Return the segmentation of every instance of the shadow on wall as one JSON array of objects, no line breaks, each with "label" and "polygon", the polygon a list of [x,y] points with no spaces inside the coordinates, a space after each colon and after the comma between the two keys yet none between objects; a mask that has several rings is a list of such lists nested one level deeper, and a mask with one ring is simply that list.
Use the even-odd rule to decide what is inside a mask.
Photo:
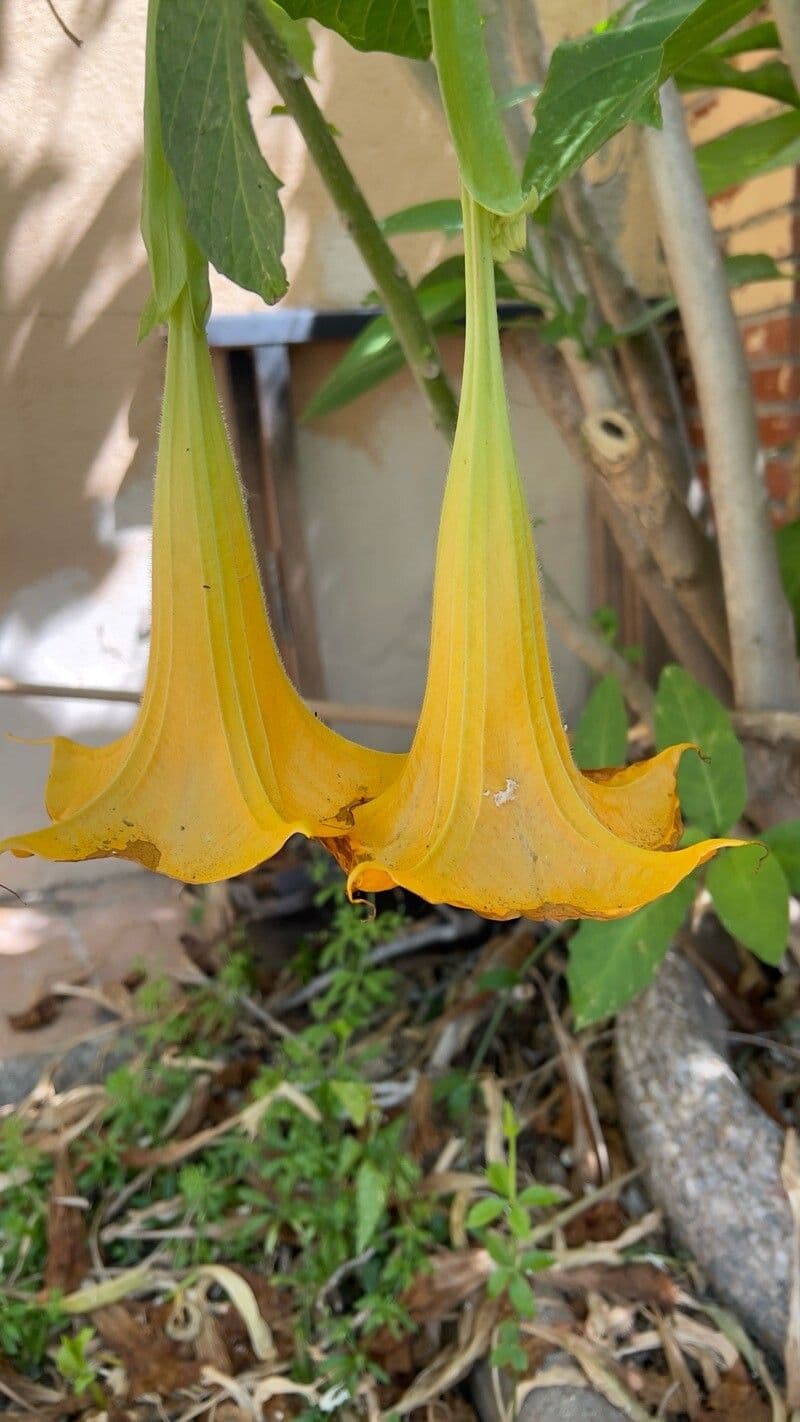
[{"label": "shadow on wall", "polygon": [[[157,336],[137,348],[137,324],[149,286],[137,227],[141,176],[140,138],[145,0],[64,0],[63,19],[84,41],[79,49],[64,35],[44,1],[4,0],[1,28],[0,101],[6,127],[0,143],[0,424],[2,439],[0,554],[0,675],[51,683],[139,687],[147,652],[150,504],[163,355]],[[130,721],[131,709],[99,703],[1,697],[0,707],[0,834],[41,823],[46,752],[8,743],[7,732],[28,737],[61,734],[103,742],[121,733]],[[0,871],[3,882],[19,890],[64,877],[63,867],[11,860]]]},{"label": "shadow on wall", "polygon": [[[134,370],[131,355],[136,339],[136,316],[149,290],[143,267],[127,276],[103,309],[82,320],[88,274],[106,269],[122,236],[127,236],[137,221],[140,169],[131,163],[106,195],[86,234],[15,299],[4,287],[1,291],[4,353],[0,374],[5,472],[3,502],[8,545],[0,573],[5,596],[64,567],[76,566],[100,582],[116,557],[106,538],[101,509],[111,492],[105,480],[149,476],[152,465],[153,409],[142,410],[143,398],[132,402]],[[7,249],[10,231],[33,220],[38,196],[65,179],[57,170],[42,168],[15,189],[0,171],[0,248]],[[98,470],[98,458],[127,414],[127,431],[133,446],[126,469]],[[149,407],[154,392],[140,392]]]}]

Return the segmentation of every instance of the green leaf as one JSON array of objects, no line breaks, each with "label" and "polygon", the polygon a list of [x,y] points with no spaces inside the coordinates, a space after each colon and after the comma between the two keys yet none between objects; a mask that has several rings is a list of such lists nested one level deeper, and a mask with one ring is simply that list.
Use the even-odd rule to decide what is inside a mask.
[{"label": "green leaf", "polygon": [[539,1250],[531,1250],[523,1252],[519,1259],[519,1264],[527,1273],[541,1271],[550,1268],[555,1263],[553,1254]]},{"label": "green leaf", "polygon": [[624,764],[626,759],[628,719],[624,699],[618,678],[612,674],[602,678],[593,689],[582,711],[573,736],[573,758],[581,769],[591,769]]},{"label": "green leaf", "polygon": [[495,1269],[488,1279],[486,1285],[486,1290],[487,1294],[490,1299],[497,1298],[505,1289],[511,1274],[510,1269],[501,1267]]},{"label": "green leaf", "polygon": [[[701,50],[724,34],[759,6],[762,0],[702,0],[702,3],[688,6],[690,11],[666,41],[664,48],[663,78],[667,77],[696,55]],[[663,6],[663,0],[650,0],[656,10]]]},{"label": "green leaf", "polygon": [[535,1298],[530,1285],[522,1274],[515,1273],[509,1281],[508,1290],[509,1299],[517,1315],[524,1318],[532,1317],[535,1312]]},{"label": "green leaf", "polygon": [[509,149],[491,82],[488,60],[483,40],[483,21],[478,0],[430,0],[430,15],[434,55],[445,114],[456,151],[463,182],[477,202],[495,214],[509,216],[520,212],[525,202],[518,173]]},{"label": "green leaf", "polygon": [[614,1013],[649,984],[691,905],[697,887],[691,876],[665,896],[623,919],[607,921],[584,920],[570,941],[567,977],[576,1026],[582,1028]]},{"label": "green leaf", "polygon": [[745,253],[729,255],[723,259],[728,283],[733,288],[753,282],[779,279],[785,275],[773,257],[766,253]]},{"label": "green leaf", "polygon": [[776,25],[769,20],[755,24],[733,35],[714,46],[714,53],[728,57],[757,50],[780,49],[781,45]]},{"label": "green leaf", "polygon": [[516,1239],[521,1240],[527,1239],[531,1231],[530,1219],[527,1211],[517,1200],[509,1205],[507,1221],[511,1233]]},{"label": "green leaf", "polygon": [[788,67],[782,60],[772,59],[751,69],[741,69],[729,63],[727,59],[710,49],[696,56],[681,68],[675,76],[679,88],[683,91],[716,88],[729,88],[760,94],[794,107],[800,106],[800,97]]},{"label": "green leaf", "polygon": [[561,1202],[565,1197],[565,1192],[560,1189],[534,1184],[525,1188],[519,1195],[519,1203],[528,1208],[545,1208]]},{"label": "green leaf", "polygon": [[761,839],[768,847],[781,866],[791,891],[796,894],[800,894],[800,818],[773,826],[761,834]]},{"label": "green leaf", "polygon": [[380,221],[380,226],[385,236],[390,237],[415,233],[438,231],[449,237],[458,235],[463,230],[463,218],[460,200],[448,198],[412,205],[389,215]]},{"label": "green leaf", "polygon": [[756,7],[756,0],[653,0],[637,11],[631,23],[610,28],[558,44],[553,54],[547,78],[536,106],[536,124],[526,161],[523,181],[526,189],[534,186],[541,200],[630,121],[658,122],[657,93],[662,83],[699,51]]},{"label": "green leaf", "polygon": [[486,1170],[486,1178],[493,1189],[507,1199],[512,1193],[512,1183],[509,1167],[505,1162],[496,1161],[488,1164]]},{"label": "green leaf", "polygon": [[498,1265],[500,1270],[509,1269],[514,1266],[514,1252],[509,1242],[499,1233],[493,1232],[486,1237],[485,1245],[493,1261]]},{"label": "green leaf", "polygon": [[328,1084],[330,1090],[337,1100],[345,1114],[357,1128],[362,1127],[367,1120],[372,1103],[372,1092],[370,1086],[365,1082],[350,1080],[331,1080]]},{"label": "green leaf", "polygon": [[375,1233],[384,1210],[388,1196],[389,1182],[371,1161],[364,1160],[357,1171],[355,1184],[357,1221],[356,1236],[356,1253],[360,1254],[369,1244]]},{"label": "green leaf", "polygon": [[[388,316],[377,316],[365,327],[302,411],[303,421],[319,417],[340,408],[374,387],[403,367],[405,359]],[[464,281],[457,278],[426,287],[417,287],[417,297],[426,320],[436,327],[452,319],[464,309]]]},{"label": "green leaf", "polygon": [[715,911],[728,932],[765,962],[777,965],[786,947],[789,928],[789,889],[785,875],[776,856],[758,844],[750,844],[718,855],[708,868],[706,885],[713,899]]},{"label": "green leaf", "polygon": [[284,221],[278,194],[280,183],[268,167],[258,147],[249,114],[243,54],[244,0],[225,0],[225,4],[210,4],[205,0],[170,0],[159,8],[156,42],[156,58],[164,147],[182,196],[189,230],[213,266],[244,288],[257,292],[267,303],[279,300],[288,285],[282,264]]},{"label": "green leaf", "polygon": [[800,519],[784,526],[777,531],[776,536],[780,572],[786,597],[794,618],[796,630],[798,651],[800,652]]},{"label": "green leaf", "polygon": [[490,1196],[477,1202],[470,1208],[465,1221],[466,1228],[472,1230],[480,1229],[499,1218],[505,1212],[505,1202],[496,1196]]},{"label": "green leaf", "polygon": [[345,0],[281,0],[284,9],[291,17],[312,19],[337,33],[356,49],[363,51],[383,51],[411,58],[427,59],[432,48],[426,0]]},{"label": "green leaf", "polygon": [[662,671],[656,698],[655,727],[657,750],[685,741],[694,743],[701,752],[687,751],[682,758],[678,773],[678,789],[685,817],[709,834],[725,834],[744,810],[747,793],[744,756],[727,712],[713,695],[682,668],[672,665]]},{"label": "green leaf", "polygon": [[695,153],[705,192],[710,197],[745,182],[749,179],[800,162],[800,111],[792,110],[767,119],[738,127],[696,148]]},{"label": "green leaf", "polygon": [[479,991],[484,992],[508,991],[518,986],[520,982],[520,972],[507,966],[501,966],[490,970],[480,975],[477,985]]},{"label": "green leaf", "polygon": [[256,0],[259,6],[286,49],[307,77],[314,78],[314,41],[304,20],[292,18],[287,12],[286,7],[275,0]]}]

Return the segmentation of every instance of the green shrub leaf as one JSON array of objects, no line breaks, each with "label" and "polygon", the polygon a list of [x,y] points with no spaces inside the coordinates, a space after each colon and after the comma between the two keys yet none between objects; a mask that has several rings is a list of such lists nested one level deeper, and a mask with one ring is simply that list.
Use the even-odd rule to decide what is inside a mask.
[{"label": "green shrub leaf", "polygon": [[593,689],[582,711],[573,735],[573,754],[576,764],[581,768],[588,769],[623,765],[626,759],[628,721],[624,698],[618,678],[612,674],[601,679]]},{"label": "green shrub leaf", "polygon": [[413,205],[400,210],[387,216],[381,220],[380,225],[385,236],[390,237],[416,233],[438,231],[449,237],[458,235],[463,230],[463,220],[460,200],[447,198]]},{"label": "green shrub leaf", "polygon": [[505,1212],[505,1203],[496,1196],[490,1196],[475,1203],[468,1212],[465,1223],[467,1229],[475,1230],[483,1227],[499,1218]]},{"label": "green shrub leaf", "polygon": [[800,519],[783,527],[776,533],[778,556],[781,576],[785,593],[795,621],[798,650],[800,652]]},{"label": "green shrub leaf", "polygon": [[768,847],[781,866],[791,891],[796,894],[800,894],[800,819],[795,819],[772,827],[761,834],[760,838]]},{"label": "green shrub leaf", "polygon": [[765,962],[776,965],[785,950],[789,928],[789,889],[786,877],[776,855],[756,843],[719,854],[709,867],[706,878],[706,885],[712,897],[715,910],[728,932]]},{"label": "green shrub leaf", "polygon": [[[381,315],[374,318],[360,333],[343,357],[309,401],[302,413],[304,421],[332,413],[376,386],[403,367],[405,358],[389,318]],[[427,321],[435,328],[453,319],[464,310],[464,278],[451,278],[440,283],[417,288],[417,298]]]},{"label": "green shrub leaf", "polygon": [[682,668],[671,664],[662,673],[657,691],[655,720],[656,742],[659,750],[684,741],[693,742],[701,752],[687,751],[683,756],[678,774],[678,788],[684,816],[709,834],[725,834],[744,810],[747,795],[744,756],[727,712],[713,695]]},{"label": "green shrub leaf", "polygon": [[204,0],[170,0],[159,7],[156,40],[156,57],[164,148],[184,201],[188,228],[210,262],[229,278],[272,304],[286,292],[287,283],[282,264],[284,221],[278,194],[280,183],[266,163],[258,147],[249,114],[243,52],[244,0],[225,0],[225,4],[209,4]]},{"label": "green shrub leaf", "polygon": [[425,59],[430,55],[431,47],[430,27],[426,0],[354,0],[282,0],[283,9],[292,17],[313,19],[337,33],[353,47],[362,51],[383,51],[410,58]]},{"label": "green shrub leaf", "polygon": [[356,1207],[357,1211],[356,1252],[360,1254],[368,1245],[376,1232],[387,1201],[389,1185],[386,1178],[370,1160],[364,1160],[359,1167],[356,1176]]},{"label": "green shrub leaf", "polygon": [[614,1013],[649,984],[692,903],[696,886],[694,879],[690,877],[665,896],[623,919],[608,921],[583,920],[571,940],[567,976],[576,1026],[581,1028]]},{"label": "green shrub leaf", "polygon": [[541,200],[630,121],[659,122],[657,91],[668,77],[757,6],[755,0],[652,0],[637,10],[630,24],[617,24],[555,47],[546,81],[536,106],[536,125],[525,164],[524,187],[534,186]]},{"label": "green shrub leaf", "polygon": [[752,178],[800,162],[800,110],[793,109],[764,120],[742,125],[696,148],[695,154],[705,192],[710,198]]}]

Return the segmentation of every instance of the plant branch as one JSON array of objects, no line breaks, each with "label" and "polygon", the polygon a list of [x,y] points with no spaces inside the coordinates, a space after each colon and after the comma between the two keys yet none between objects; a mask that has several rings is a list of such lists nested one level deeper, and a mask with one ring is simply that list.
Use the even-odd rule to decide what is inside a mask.
[{"label": "plant branch", "polygon": [[457,413],[456,399],[443,369],[435,336],[425,320],[408,278],[397,262],[334,139],[329,126],[301,73],[255,0],[250,0],[247,12],[247,35],[251,46],[276,87],[302,135],[317,168],[378,289],[410,369],[430,409],[433,421],[449,444],[452,440]]},{"label": "plant branch", "polygon": [[591,625],[582,620],[547,574],[543,573],[542,577],[549,619],[565,645],[599,676],[614,675],[619,682],[625,699],[641,721],[652,728],[654,721],[655,695],[646,678],[611,645],[598,634]]},{"label": "plant branch", "polygon": [[689,347],[704,426],[730,632],[736,701],[742,710],[800,709],[800,686],[791,618],[782,587],[759,462],[758,433],[748,371],[728,286],[684,118],[681,100],[671,81],[662,90],[663,129],[647,129],[645,139],[662,240]]},{"label": "plant branch", "polygon": [[[690,455],[677,388],[661,337],[652,327],[635,338],[621,341],[615,351],[595,350],[588,359],[573,340],[561,340],[558,347],[583,407],[582,430],[591,458],[590,479],[595,488],[604,486],[608,496],[600,501],[616,510],[615,527],[634,521],[666,583],[719,664],[728,671],[730,656],[726,612],[717,551],[685,504],[685,493],[691,473]],[[614,325],[646,316],[646,305],[620,269],[594,211],[589,191],[582,179],[572,179],[560,188],[560,210],[551,221],[551,242],[545,250],[536,224],[530,225],[529,239],[538,264],[549,261],[551,273],[568,306],[577,291],[589,299],[590,308]],[[487,22],[485,37],[495,85],[499,91],[510,90],[519,80],[544,80],[547,56],[534,4],[527,0],[508,0]],[[692,646],[697,637],[674,641],[681,620],[672,615],[670,644],[682,661],[708,664],[707,685],[715,676],[709,659]],[[514,109],[508,136],[519,158],[527,151],[530,131],[519,109]],[[511,51],[524,52],[525,70],[511,66]]]},{"label": "plant branch", "polygon": [[584,419],[582,394],[564,368],[564,363],[555,347],[539,341],[533,333],[519,329],[510,336],[541,405],[558,429],[576,461],[583,469],[628,568],[636,580],[643,597],[670,646],[690,672],[725,702],[730,701],[730,686],[724,669],[716,659],[690,617],[673,595],[638,524],[615,503],[604,481],[597,479],[594,456],[581,432]]}]

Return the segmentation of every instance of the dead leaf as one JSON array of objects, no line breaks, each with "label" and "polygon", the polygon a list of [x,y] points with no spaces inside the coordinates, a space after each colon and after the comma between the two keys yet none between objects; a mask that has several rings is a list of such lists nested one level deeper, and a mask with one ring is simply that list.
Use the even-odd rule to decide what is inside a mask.
[{"label": "dead leaf", "polygon": [[407,1108],[409,1124],[407,1143],[408,1152],[416,1162],[421,1164],[440,1151],[447,1137],[441,1127],[436,1125],[433,1115],[433,1092],[430,1078],[424,1074],[419,1076]]},{"label": "dead leaf", "polygon": [[606,1242],[615,1239],[626,1225],[627,1218],[622,1207],[617,1199],[606,1198],[589,1205],[575,1218],[567,1223],[564,1228],[564,1240],[570,1248],[578,1248],[588,1243]]},{"label": "dead leaf", "polygon": [[154,1328],[144,1307],[116,1304],[94,1312],[92,1322],[103,1339],[120,1358],[125,1369],[127,1386],[126,1395],[129,1400],[136,1400],[149,1393],[157,1393],[163,1397],[192,1386],[201,1379],[202,1364],[190,1355],[189,1347],[175,1342]]},{"label": "dead leaf", "polygon": [[87,1243],[86,1225],[83,1210],[74,1202],[77,1192],[66,1150],[56,1158],[48,1205],[47,1226],[48,1247],[44,1278],[45,1288],[69,1293],[79,1286],[90,1268],[90,1258]]},{"label": "dead leaf", "polygon": [[34,1031],[46,1026],[56,1020],[62,1011],[64,1005],[63,1000],[52,994],[46,994],[28,1008],[16,1014],[9,1014],[7,1020],[13,1031],[24,1032]]},{"label": "dead leaf", "polygon": [[709,1397],[698,1417],[697,1422],[770,1422],[771,1410],[759,1392],[744,1363],[740,1358]]},{"label": "dead leaf", "polygon": [[671,1309],[679,1302],[680,1292],[672,1277],[654,1265],[634,1262],[617,1266],[603,1263],[576,1267],[563,1272],[553,1272],[548,1279],[560,1292],[567,1293],[593,1291],[607,1298],[652,1307]]}]

